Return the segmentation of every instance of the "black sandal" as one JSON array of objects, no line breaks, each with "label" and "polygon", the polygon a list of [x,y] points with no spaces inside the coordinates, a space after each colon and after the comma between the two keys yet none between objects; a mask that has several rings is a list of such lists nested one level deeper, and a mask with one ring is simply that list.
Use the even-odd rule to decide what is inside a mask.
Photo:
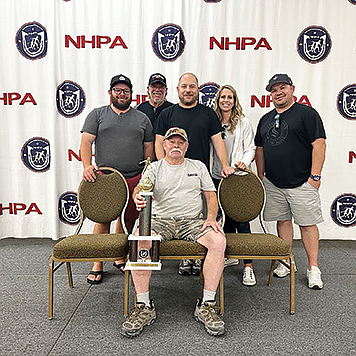
[{"label": "black sandal", "polygon": [[92,280],[88,278],[87,277],[87,282],[90,284],[98,284],[102,283],[103,275],[103,271],[93,271],[93,270],[89,272],[89,275],[99,276],[100,274],[101,278],[98,280]]},{"label": "black sandal", "polygon": [[122,273],[124,274],[125,273],[124,266],[125,268],[125,263],[122,263],[116,264],[114,261],[113,266],[115,267]]}]

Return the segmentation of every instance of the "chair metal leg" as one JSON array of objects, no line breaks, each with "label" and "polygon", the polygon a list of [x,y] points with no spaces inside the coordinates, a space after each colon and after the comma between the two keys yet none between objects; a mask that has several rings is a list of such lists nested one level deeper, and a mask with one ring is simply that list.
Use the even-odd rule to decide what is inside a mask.
[{"label": "chair metal leg", "polygon": [[50,257],[49,262],[49,276],[48,295],[48,317],[49,319],[53,319],[53,274],[54,262]]},{"label": "chair metal leg", "polygon": [[125,274],[124,291],[124,311],[123,313],[126,318],[128,316],[129,304],[129,284],[130,274],[129,270],[125,270]]},{"label": "chair metal leg", "polygon": [[220,278],[219,289],[220,303],[220,313],[223,317],[224,313],[224,273],[222,273]]},{"label": "chair metal leg", "polygon": [[70,262],[66,262],[67,271],[68,279],[68,283],[70,288],[73,288],[73,280],[72,275]]},{"label": "chair metal leg", "polygon": [[270,272],[269,270],[269,276],[268,285],[269,287],[272,283],[273,277],[273,273],[275,266],[276,262],[277,261],[273,260],[271,262]]},{"label": "chair metal leg", "polygon": [[290,314],[293,315],[295,314],[295,264],[294,257],[295,256],[291,255],[290,260],[290,264],[291,268],[290,273]]}]

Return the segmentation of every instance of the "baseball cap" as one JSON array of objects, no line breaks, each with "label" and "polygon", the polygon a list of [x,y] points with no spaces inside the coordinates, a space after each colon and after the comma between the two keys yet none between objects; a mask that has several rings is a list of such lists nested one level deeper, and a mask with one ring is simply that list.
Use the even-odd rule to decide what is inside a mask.
[{"label": "baseball cap", "polygon": [[110,89],[112,89],[116,84],[120,83],[125,84],[132,90],[132,84],[130,79],[124,75],[122,74],[121,74],[114,76],[111,80],[110,85]]},{"label": "baseball cap", "polygon": [[287,74],[275,74],[269,81],[267,87],[266,85],[266,90],[269,91],[271,91],[272,86],[277,83],[285,83],[289,85],[293,85],[292,81]]},{"label": "baseball cap", "polygon": [[168,129],[164,137],[164,141],[165,140],[172,136],[177,135],[181,136],[185,141],[188,141],[188,137],[186,131],[184,129],[177,127],[173,127],[169,129]]},{"label": "baseball cap", "polygon": [[166,81],[166,79],[162,74],[158,73],[154,73],[156,74],[152,74],[149,79],[148,85],[151,85],[155,83],[160,83],[164,85],[165,86],[167,86]]}]

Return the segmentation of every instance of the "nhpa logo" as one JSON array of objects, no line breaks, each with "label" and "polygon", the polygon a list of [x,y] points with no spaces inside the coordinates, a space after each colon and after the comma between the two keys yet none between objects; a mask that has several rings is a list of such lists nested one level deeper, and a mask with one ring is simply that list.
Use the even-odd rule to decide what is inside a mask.
[{"label": "nhpa logo", "polygon": [[182,28],[177,25],[173,24],[165,24],[156,29],[153,35],[152,40],[152,47],[154,52],[161,60],[166,61],[173,61],[177,59],[183,52],[185,47],[186,40]]},{"label": "nhpa logo", "polygon": [[204,0],[205,2],[210,3],[217,3],[221,1],[222,0]]},{"label": "nhpa logo", "polygon": [[21,157],[22,161],[26,167],[32,171],[37,172],[44,172],[50,169],[50,144],[48,140],[44,138],[40,137],[33,137],[26,142],[23,146],[21,150]]},{"label": "nhpa logo", "polygon": [[71,118],[76,116],[80,114],[83,110],[85,106],[86,102],[85,94],[83,90],[77,83],[68,80],[65,81],[57,87],[56,99],[58,112],[63,116],[67,118]]},{"label": "nhpa logo", "polygon": [[79,207],[77,199],[77,192],[67,191],[60,196],[58,203],[58,207],[59,219],[64,223],[71,225],[75,225],[79,223],[80,218],[80,214]]},{"label": "nhpa logo", "polygon": [[211,82],[210,82],[202,84],[199,88],[200,89],[199,94],[199,103],[200,103],[211,108],[214,108],[214,103],[216,94],[218,91],[220,87],[217,83]]},{"label": "nhpa logo", "polygon": [[356,84],[350,84],[342,89],[339,93],[337,99],[337,108],[340,114],[345,118],[351,120],[356,120]]},{"label": "nhpa logo", "polygon": [[330,214],[333,221],[338,225],[344,227],[352,227],[356,225],[356,195],[350,193],[346,193],[337,197],[333,202],[330,209]]},{"label": "nhpa logo", "polygon": [[302,31],[299,36],[297,40],[297,50],[302,59],[308,62],[313,64],[318,63],[324,60],[329,55],[331,48],[332,43],[331,38],[329,34],[326,29],[320,26],[310,26]]},{"label": "nhpa logo", "polygon": [[356,5],[356,0],[348,0],[351,4]]},{"label": "nhpa logo", "polygon": [[36,22],[31,22],[23,25],[18,31],[16,35],[16,42],[17,48],[22,56],[30,60],[36,60],[44,57],[47,53],[47,33],[45,28],[40,24]]}]

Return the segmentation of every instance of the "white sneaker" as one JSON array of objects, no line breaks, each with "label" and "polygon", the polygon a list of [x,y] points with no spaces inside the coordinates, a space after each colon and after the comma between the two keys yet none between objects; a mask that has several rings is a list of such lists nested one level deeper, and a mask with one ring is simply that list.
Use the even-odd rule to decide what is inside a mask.
[{"label": "white sneaker", "polygon": [[256,279],[254,273],[253,268],[249,267],[245,267],[243,271],[243,284],[247,286],[252,286],[256,284]]},{"label": "white sneaker", "polygon": [[321,279],[321,272],[319,268],[315,266],[311,266],[311,268],[309,271],[307,268],[307,273],[308,287],[312,289],[322,289],[323,287],[323,283]]},{"label": "white sneaker", "polygon": [[[290,274],[290,269],[288,268],[283,264],[279,262],[278,266],[274,269],[274,273],[277,277],[282,278]],[[295,268],[295,272],[297,272],[296,264],[294,264]],[[288,262],[287,264],[289,265]]]},{"label": "white sneaker", "polygon": [[237,259],[231,259],[225,258],[224,265],[226,267],[232,266],[233,265],[237,265],[239,264],[239,260]]}]

